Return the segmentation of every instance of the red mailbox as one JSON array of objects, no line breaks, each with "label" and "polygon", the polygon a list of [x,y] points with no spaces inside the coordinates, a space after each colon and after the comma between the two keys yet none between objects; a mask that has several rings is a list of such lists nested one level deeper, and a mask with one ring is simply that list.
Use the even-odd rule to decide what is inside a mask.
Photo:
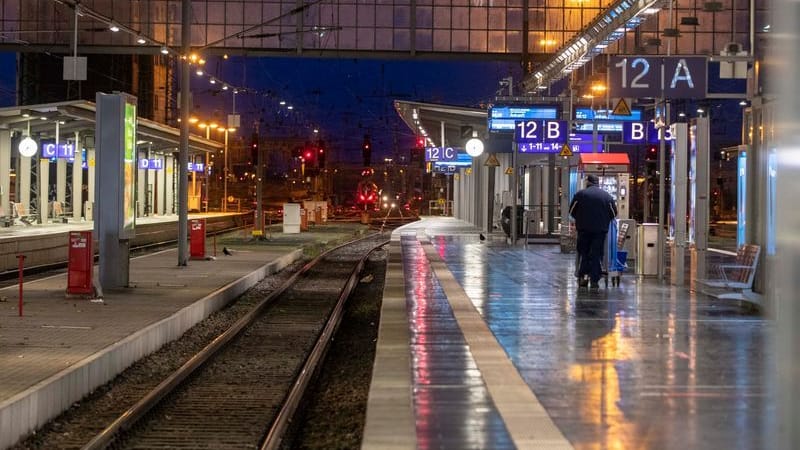
[{"label": "red mailbox", "polygon": [[74,231],[69,233],[68,275],[68,279],[67,294],[93,294],[92,282],[93,270],[93,260],[92,235],[92,231]]},{"label": "red mailbox", "polygon": [[190,259],[205,259],[205,253],[206,223],[205,219],[191,219],[189,224],[190,232]]}]

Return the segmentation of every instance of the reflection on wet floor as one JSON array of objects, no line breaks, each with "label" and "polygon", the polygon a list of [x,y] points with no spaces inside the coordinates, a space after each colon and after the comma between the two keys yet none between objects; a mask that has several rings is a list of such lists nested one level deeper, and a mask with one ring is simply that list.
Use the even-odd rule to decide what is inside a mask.
[{"label": "reflection on wet floor", "polygon": [[406,283],[406,294],[411,338],[414,395],[418,449],[456,448],[461,449],[511,449],[515,448],[502,420],[493,403],[442,289],[433,275],[421,244],[414,238],[403,237],[402,241]]},{"label": "reflection on wet floor", "polygon": [[501,244],[481,243],[476,236],[434,236],[431,240],[522,375],[564,434],[579,449],[768,449],[776,414],[767,378],[775,365],[771,346],[772,322],[759,316],[746,315],[739,308],[651,280],[638,281],[630,272],[623,275],[621,285],[596,292],[578,291],[574,276],[574,255],[562,254],[557,246],[544,245],[512,248]]}]

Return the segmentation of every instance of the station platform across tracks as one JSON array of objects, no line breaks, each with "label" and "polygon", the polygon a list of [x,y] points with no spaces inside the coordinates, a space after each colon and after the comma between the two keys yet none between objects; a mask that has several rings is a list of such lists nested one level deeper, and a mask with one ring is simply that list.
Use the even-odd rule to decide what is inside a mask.
[{"label": "station platform across tracks", "polygon": [[[130,259],[129,288],[103,290],[102,302],[66,297],[67,273],[23,282],[23,316],[18,316],[18,284],[0,290],[0,449],[11,446],[19,439],[44,424],[97,387],[107,382],[132,363],[174,339],[232,299],[240,295],[267,275],[276,272],[302,257],[304,248],[312,248],[316,251],[325,244],[349,240],[363,232],[365,227],[355,224],[319,227],[312,232],[283,235],[275,232],[267,244],[247,244],[250,230],[237,231],[241,239],[233,238],[226,244],[231,254],[223,255],[221,242],[215,260],[190,260],[187,266],[179,267],[176,248]],[[16,234],[37,233],[45,238],[55,233],[63,234],[69,225],[18,230]],[[212,241],[208,239],[207,255],[213,255]],[[9,233],[1,242],[13,242],[13,234]],[[83,229],[88,225],[79,225],[72,228]]]}]

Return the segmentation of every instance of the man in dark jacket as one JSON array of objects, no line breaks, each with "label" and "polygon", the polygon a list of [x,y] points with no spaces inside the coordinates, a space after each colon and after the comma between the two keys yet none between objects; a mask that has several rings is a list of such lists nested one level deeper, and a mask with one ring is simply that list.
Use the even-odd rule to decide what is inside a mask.
[{"label": "man in dark jacket", "polygon": [[[603,248],[610,221],[616,217],[617,209],[614,199],[605,191],[598,186],[598,178],[590,174],[586,177],[587,187],[576,193],[570,204],[570,214],[575,220],[577,232],[577,240],[576,249],[580,256],[580,263],[578,271],[579,284],[585,287],[590,280],[592,288],[599,288],[599,279],[601,275],[601,259],[603,255]],[[587,274],[589,276],[589,280],[584,279]]]}]

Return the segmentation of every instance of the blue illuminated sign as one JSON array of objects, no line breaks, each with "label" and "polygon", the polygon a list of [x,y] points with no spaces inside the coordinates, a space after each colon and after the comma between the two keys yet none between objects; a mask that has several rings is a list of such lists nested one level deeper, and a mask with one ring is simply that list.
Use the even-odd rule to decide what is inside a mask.
[{"label": "blue illuminated sign", "polygon": [[472,165],[472,157],[465,153],[458,153],[456,159],[452,161],[442,161],[434,162],[434,169],[437,167],[468,167]]},{"label": "blue illuminated sign", "polygon": [[707,93],[707,57],[667,56],[639,56],[625,55],[623,56],[611,56],[608,67],[611,71],[609,93],[610,97],[631,97],[635,98],[648,97],[681,98],[705,98]]},{"label": "blue illuminated sign", "polygon": [[612,111],[605,109],[600,109],[596,110],[589,107],[575,107],[575,120],[605,120],[628,121],[641,121],[643,112],[641,108],[631,108],[631,115],[616,115],[612,113]]},{"label": "blue illuminated sign", "polygon": [[565,143],[568,130],[567,122],[560,120],[524,120],[522,121],[515,121],[514,139],[519,144],[544,143],[556,143],[561,144]]},{"label": "blue illuminated sign", "polygon": [[459,148],[449,147],[425,147],[425,162],[450,161],[456,161],[459,153]]},{"label": "blue illuminated sign", "polygon": [[[591,153],[598,152],[603,142],[598,140],[597,145],[593,145],[593,138],[591,134],[571,133],[569,140],[569,145],[573,153]],[[518,149],[519,153],[560,153],[562,149],[563,143],[527,143],[518,145]]]},{"label": "blue illuminated sign", "polygon": [[188,171],[191,172],[204,172],[205,167],[204,163],[195,163],[189,162],[188,165]]},{"label": "blue illuminated sign", "polygon": [[71,142],[60,142],[56,145],[55,141],[42,141],[42,151],[41,155],[43,159],[53,159],[57,158],[66,159],[74,159],[74,144]]},{"label": "blue illuminated sign", "polygon": [[138,168],[144,170],[163,170],[163,159],[138,159]]},{"label": "blue illuminated sign", "polygon": [[513,132],[515,128],[515,121],[534,119],[556,119],[558,116],[558,109],[556,106],[542,105],[535,105],[531,106],[498,106],[490,108],[488,114],[488,127],[490,131],[506,131]]},{"label": "blue illuminated sign", "polygon": [[660,134],[663,129],[665,141],[670,141],[674,139],[671,131],[667,126],[658,130],[653,122],[624,122],[622,125],[623,139],[623,144],[658,144],[660,140]]}]

